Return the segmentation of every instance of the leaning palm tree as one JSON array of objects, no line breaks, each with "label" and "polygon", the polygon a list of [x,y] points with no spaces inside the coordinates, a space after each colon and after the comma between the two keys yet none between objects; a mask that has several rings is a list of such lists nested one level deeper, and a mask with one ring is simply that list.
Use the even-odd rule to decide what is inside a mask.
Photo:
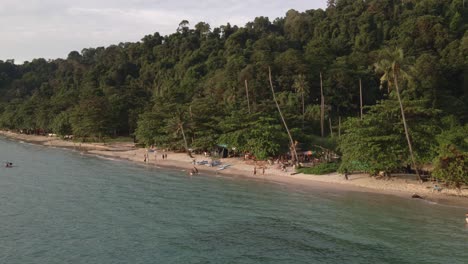
[{"label": "leaning palm tree", "polygon": [[294,83],[293,86],[298,94],[300,94],[302,103],[302,127],[304,130],[305,116],[305,96],[307,92],[306,87],[307,89],[308,83],[304,75],[303,74],[299,74],[301,75],[297,75],[294,79]]},{"label": "leaning palm tree", "polygon": [[191,153],[190,153],[184,127],[188,126],[186,121],[185,123],[184,117],[185,113],[183,111],[179,110],[175,112],[173,117],[168,121],[167,125],[167,129],[177,135],[181,133],[184,143],[185,150],[187,154],[191,157],[192,157]]},{"label": "leaning palm tree", "polygon": [[284,117],[282,113],[281,109],[276,98],[273,85],[271,72],[271,68],[270,67],[268,68],[269,72],[269,80],[272,93],[274,101],[276,105],[278,111],[283,122],[285,128],[287,132],[288,136],[290,140],[291,147],[290,148],[292,153],[291,154],[291,155],[293,159],[293,163],[299,162],[298,161],[298,157],[296,149],[297,142],[294,141],[291,134]]},{"label": "leaning palm tree", "polygon": [[401,78],[409,79],[409,75],[401,68],[405,66],[405,59],[403,50],[400,47],[395,49],[387,49],[382,51],[381,56],[382,59],[378,62],[374,64],[376,72],[383,74],[380,79],[381,86],[381,90],[384,83],[387,83],[388,92],[390,93],[392,88],[394,88],[400,107],[402,120],[409,150],[412,162],[417,174],[417,179],[422,182],[422,179],[417,168],[412,146],[411,140],[405,116],[405,113],[403,105],[400,94],[400,89],[398,81]]}]

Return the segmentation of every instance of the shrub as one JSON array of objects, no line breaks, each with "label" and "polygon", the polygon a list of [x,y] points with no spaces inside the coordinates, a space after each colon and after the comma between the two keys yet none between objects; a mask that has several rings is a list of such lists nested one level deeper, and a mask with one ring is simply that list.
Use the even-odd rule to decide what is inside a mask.
[{"label": "shrub", "polygon": [[298,169],[298,173],[299,172],[306,174],[323,175],[335,172],[338,170],[339,164],[335,162],[331,162],[333,163],[322,163],[317,165],[313,167],[302,168]]}]

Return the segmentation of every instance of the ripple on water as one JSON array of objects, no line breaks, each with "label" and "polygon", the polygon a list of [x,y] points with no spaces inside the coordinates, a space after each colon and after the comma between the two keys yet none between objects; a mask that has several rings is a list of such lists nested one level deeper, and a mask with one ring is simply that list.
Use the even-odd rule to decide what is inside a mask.
[{"label": "ripple on water", "polygon": [[10,170],[0,169],[0,263],[465,263],[468,256],[468,230],[463,221],[465,210],[390,196],[332,190],[306,189],[249,179],[209,176],[189,177],[178,171],[134,166],[130,163],[90,157],[74,152],[0,140],[0,160],[11,159],[18,167]]}]

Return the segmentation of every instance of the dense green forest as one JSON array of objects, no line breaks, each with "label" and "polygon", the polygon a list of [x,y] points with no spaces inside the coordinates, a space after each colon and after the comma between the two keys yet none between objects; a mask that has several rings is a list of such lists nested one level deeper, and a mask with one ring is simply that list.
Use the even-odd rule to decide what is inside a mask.
[{"label": "dense green forest", "polygon": [[[228,24],[214,28],[203,22],[193,25],[184,20],[178,26],[175,33],[164,37],[157,33],[145,36],[138,42],[72,51],[66,59],[47,60],[37,59],[17,66],[12,61],[0,62],[0,128],[31,132],[50,132],[84,139],[134,135],[140,143],[182,149],[209,149],[218,144],[226,144],[240,152],[249,151],[262,158],[288,152],[290,141],[274,102],[269,80],[270,67],[275,95],[293,139],[303,151],[319,147],[336,150],[342,157],[341,170],[374,172],[382,170],[393,171],[410,164],[415,168],[431,162],[436,166],[434,174],[457,183],[468,183],[468,28],[467,24],[468,8],[464,0],[329,0],[327,10],[288,11],[284,18],[257,17],[242,28]],[[401,119],[403,107],[406,120]]]}]

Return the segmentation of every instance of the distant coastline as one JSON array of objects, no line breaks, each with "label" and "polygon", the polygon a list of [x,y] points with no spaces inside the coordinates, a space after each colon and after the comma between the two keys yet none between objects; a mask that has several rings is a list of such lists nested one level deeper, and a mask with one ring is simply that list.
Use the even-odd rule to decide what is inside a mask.
[{"label": "distant coastline", "polygon": [[[421,196],[426,200],[440,204],[464,207],[468,207],[468,189],[462,189],[460,193],[452,189],[444,189],[440,192],[434,192],[432,183],[419,184],[413,177],[409,178],[403,177],[387,181],[374,179],[364,174],[354,174],[349,176],[349,180],[345,180],[343,176],[337,173],[325,175],[316,175],[294,174],[290,171],[284,172],[275,166],[266,166],[265,175],[258,169],[256,175],[253,174],[254,166],[252,162],[247,162],[239,158],[221,159],[222,164],[230,164],[226,169],[220,170],[216,167],[210,167],[202,165],[195,165],[201,174],[220,175],[234,177],[244,177],[259,180],[264,180],[281,183],[309,187],[347,191],[367,192],[372,193],[392,195],[409,198],[415,193]],[[29,135],[0,130],[0,135],[10,139],[46,146],[72,149],[87,154],[120,160],[126,160],[138,165],[153,166],[169,169],[183,170],[187,174],[194,167],[193,160],[184,153],[165,152],[168,159],[162,160],[162,150],[148,153],[149,162],[144,163],[144,157],[148,150],[141,148],[136,148],[133,143],[82,143],[64,140],[56,137]],[[194,155],[195,161],[210,160],[202,155]]]}]

